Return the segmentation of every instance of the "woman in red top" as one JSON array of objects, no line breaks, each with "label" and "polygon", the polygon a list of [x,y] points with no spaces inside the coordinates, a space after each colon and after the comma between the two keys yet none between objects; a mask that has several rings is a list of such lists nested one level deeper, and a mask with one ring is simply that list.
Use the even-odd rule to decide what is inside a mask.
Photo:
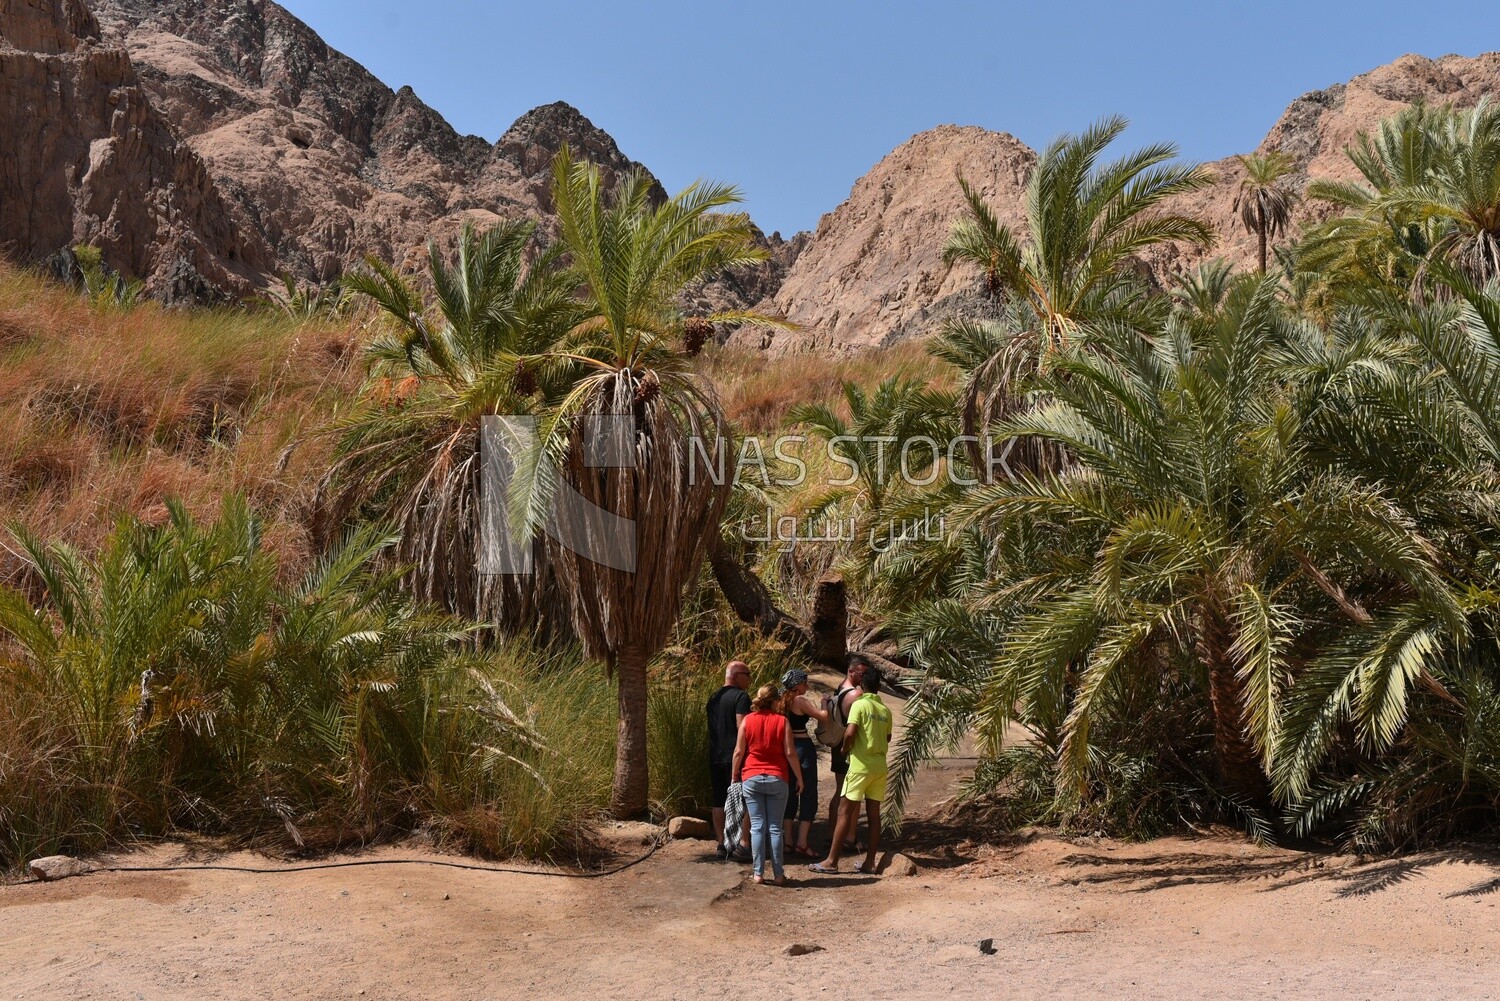
[{"label": "woman in red top", "polygon": [[755,883],[764,883],[765,858],[770,854],[776,885],[786,885],[783,863],[783,819],[793,780],[799,795],[803,784],[802,772],[786,717],[779,710],[779,692],[773,684],[760,687],[751,704],[752,712],[744,718],[740,726],[732,766],[733,780],[743,783],[745,804],[751,821],[751,842]]}]

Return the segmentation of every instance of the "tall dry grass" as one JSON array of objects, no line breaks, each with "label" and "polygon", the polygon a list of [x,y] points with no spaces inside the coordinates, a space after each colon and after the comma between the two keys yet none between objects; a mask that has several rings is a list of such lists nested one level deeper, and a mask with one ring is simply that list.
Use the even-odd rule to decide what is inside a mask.
[{"label": "tall dry grass", "polygon": [[[150,302],[129,310],[93,307],[78,294],[0,262],[0,421],[9,431],[0,441],[0,510],[8,521],[88,547],[97,546],[120,516],[137,515],[155,523],[165,519],[167,498],[179,498],[193,514],[209,515],[227,493],[244,493],[267,520],[268,544],[286,558],[288,570],[303,570],[312,556],[306,527],[314,487],[328,460],[329,442],[306,435],[354,398],[362,376],[358,328],[350,324],[297,322],[280,315],[225,309],[197,311],[166,310]],[[0,548],[0,581],[15,580],[20,567],[13,552]]]},{"label": "tall dry grass", "polygon": [[729,419],[744,433],[766,435],[781,429],[787,412],[799,404],[836,402],[840,397],[842,382],[849,381],[862,386],[873,386],[893,375],[942,389],[954,389],[957,371],[951,365],[930,355],[924,341],[904,341],[894,345],[838,356],[805,354],[771,355],[743,348],[711,348],[703,354],[702,371],[714,382]]}]

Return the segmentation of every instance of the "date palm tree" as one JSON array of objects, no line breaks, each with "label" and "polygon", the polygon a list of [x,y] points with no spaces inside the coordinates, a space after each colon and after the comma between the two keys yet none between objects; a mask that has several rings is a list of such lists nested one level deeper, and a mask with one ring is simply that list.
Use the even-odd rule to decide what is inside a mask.
[{"label": "date palm tree", "polygon": [[1393,209],[1412,219],[1435,225],[1439,233],[1430,254],[1458,269],[1467,279],[1481,285],[1500,276],[1500,108],[1485,98],[1474,108],[1448,115],[1439,139],[1442,152],[1426,184],[1398,191],[1390,200]]},{"label": "date palm tree", "polygon": [[1165,199],[1209,184],[1212,176],[1201,166],[1169,163],[1179,152],[1174,144],[1154,144],[1102,165],[1098,159],[1128,126],[1126,119],[1112,115],[1076,136],[1065,134],[1050,144],[1033,169],[1025,189],[1027,230],[1023,238],[1004,225],[963,177],[959,178],[969,215],[955,225],[942,254],[947,265],[963,264],[980,269],[1008,301],[1025,303],[1039,328],[1036,335],[1050,343],[1060,342],[1083,320],[1095,318],[1117,306],[1114,298],[1131,284],[1133,255],[1163,242],[1180,241],[1204,246],[1212,242],[1212,230],[1201,220],[1180,214],[1156,212]]},{"label": "date palm tree", "polygon": [[428,274],[432,302],[415,283],[375,258],[343,283],[372,302],[392,321],[368,348],[373,367],[361,404],[332,428],[339,436],[335,460],[324,480],[326,533],[333,536],[348,519],[374,517],[389,523],[401,532],[394,556],[410,568],[408,580],[416,595],[466,617],[496,623],[507,629],[528,629],[559,618],[559,607],[544,564],[535,577],[481,576],[478,564],[481,525],[479,427],[484,414],[533,413],[561,384],[542,367],[531,367],[523,360],[549,348],[569,331],[578,312],[570,280],[557,267],[558,251],[538,248],[531,221],[501,223],[482,234],[466,225],[451,263],[436,242],[428,246]]},{"label": "date palm tree", "polygon": [[[974,709],[981,735],[997,746],[1006,725],[1032,702],[1062,699],[1067,708],[1057,753],[1064,792],[1080,791],[1091,764],[1091,733],[1122,690],[1156,690],[1164,674],[1200,672],[1211,725],[1214,760],[1224,786],[1240,803],[1267,807],[1283,710],[1309,622],[1328,622],[1356,605],[1343,584],[1355,575],[1382,579],[1452,622],[1455,605],[1436,568],[1431,547],[1379,485],[1324,474],[1307,460],[1321,396],[1296,391],[1281,369],[1288,356],[1318,366],[1324,332],[1280,316],[1272,282],[1236,289],[1212,330],[1173,322],[1150,337],[1121,326],[1099,332],[1091,350],[1075,350],[1057,360],[1048,381],[1051,401],[1002,425],[1005,434],[1039,436],[1067,447],[1076,462],[1061,470],[978,488],[953,510],[998,538],[1040,533],[1048,553],[1008,579],[998,570],[978,608],[1007,622],[999,653]],[[1322,383],[1335,382],[1341,367],[1327,362]]]},{"label": "date palm tree", "polygon": [[[959,180],[969,212],[954,226],[943,252],[944,263],[977,268],[1005,304],[1007,314],[997,330],[982,331],[973,321],[960,321],[947,340],[964,343],[971,354],[976,344],[991,345],[983,360],[967,370],[963,404],[964,434],[978,437],[990,423],[1014,414],[1025,405],[1026,385],[1053,352],[1065,346],[1084,322],[1125,318],[1147,305],[1146,288],[1136,274],[1136,254],[1172,240],[1205,247],[1213,241],[1212,229],[1200,219],[1160,210],[1166,199],[1210,184],[1212,176],[1201,166],[1171,163],[1178,153],[1175,144],[1153,144],[1105,164],[1099,158],[1127,127],[1126,119],[1113,115],[1076,135],[1062,135],[1047,148],[1033,169],[1026,186],[1026,234],[1017,234],[1004,224],[962,176]],[[989,467],[975,453],[975,467]]]},{"label": "date palm tree", "polygon": [[1328,280],[1355,297],[1372,289],[1400,296],[1421,285],[1429,262],[1440,261],[1459,270],[1469,280],[1481,285],[1500,276],[1500,108],[1485,100],[1467,111],[1416,105],[1383,122],[1374,133],[1362,135],[1347,151],[1365,183],[1321,181],[1308,185],[1307,195],[1342,209],[1343,213],[1312,229],[1297,251],[1299,271],[1328,275]]},{"label": "date palm tree", "polygon": [[1246,172],[1238,187],[1233,208],[1240,213],[1242,225],[1258,237],[1258,267],[1261,274],[1266,272],[1269,241],[1285,231],[1298,196],[1285,182],[1295,167],[1290,158],[1278,150],[1263,155],[1252,154],[1235,157]]},{"label": "date palm tree", "polygon": [[1492,653],[1500,627],[1500,585],[1490,553],[1496,543],[1496,498],[1500,496],[1500,365],[1500,313],[1492,296],[1473,283],[1460,267],[1436,260],[1429,267],[1445,293],[1428,304],[1396,303],[1385,312],[1386,329],[1370,340],[1384,355],[1362,366],[1356,394],[1321,421],[1319,450],[1337,457],[1341,473],[1380,485],[1433,550],[1432,562],[1450,582],[1451,595],[1383,586],[1369,606],[1353,608],[1351,627],[1327,643],[1302,674],[1287,706],[1275,776],[1280,796],[1295,808],[1300,834],[1360,801],[1373,828],[1394,843],[1414,834],[1425,814],[1437,829],[1451,829],[1463,813],[1492,810],[1498,777],[1489,763],[1498,664]]},{"label": "date palm tree", "polygon": [[[686,586],[696,579],[729,495],[729,482],[717,482],[703,463],[693,469],[695,447],[712,456],[728,433],[718,400],[678,349],[686,322],[677,301],[683,288],[723,269],[762,260],[747,214],[722,210],[742,200],[734,187],[699,181],[659,204],[652,199],[653,184],[643,172],[630,175],[607,198],[597,166],[574,160],[565,147],[552,164],[553,196],[570,275],[579,293],[579,315],[568,337],[533,361],[567,373],[568,391],[545,413],[512,495],[517,516],[532,535],[543,529],[561,481],[590,503],[630,522],[634,560],[598,561],[601,553],[621,554],[631,547],[609,529],[591,528],[587,537],[555,548],[554,570],[572,601],[572,624],[589,655],[599,658],[618,683],[618,742],[610,809],[619,817],[637,816],[647,808],[647,668],[677,624]],[[609,420],[617,457],[606,466],[589,464],[600,418]],[[709,322],[760,322],[764,319],[748,312],[708,316]]]}]

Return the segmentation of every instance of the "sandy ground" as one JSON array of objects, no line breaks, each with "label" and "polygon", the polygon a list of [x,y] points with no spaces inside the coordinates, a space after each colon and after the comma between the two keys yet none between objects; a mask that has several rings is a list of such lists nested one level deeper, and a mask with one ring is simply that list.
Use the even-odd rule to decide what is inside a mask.
[{"label": "sandy ground", "polygon": [[[214,999],[367,997],[385,999],[612,998],[1064,998],[1081,996],[1139,998],[1500,998],[1500,858],[1463,851],[1376,862],[1255,848],[1230,835],[1149,843],[1069,842],[1044,834],[979,845],[931,820],[909,825],[901,847],[922,865],[915,877],[813,877],[802,870],[788,889],[750,884],[747,867],[714,861],[705,842],[670,842],[645,863],[604,879],[579,879],[414,866],[360,867],[275,875],[205,872],[95,874],[61,883],[0,886],[0,998]],[[930,771],[921,794],[930,802],[964,769],[960,759]],[[182,857],[181,849],[164,845],[124,860],[143,865]],[[645,830],[625,826],[614,832],[622,851],[636,850]],[[416,857],[420,851],[390,847],[363,858]],[[794,943],[820,948],[803,956],[785,954]],[[253,855],[215,861],[265,866]]]}]

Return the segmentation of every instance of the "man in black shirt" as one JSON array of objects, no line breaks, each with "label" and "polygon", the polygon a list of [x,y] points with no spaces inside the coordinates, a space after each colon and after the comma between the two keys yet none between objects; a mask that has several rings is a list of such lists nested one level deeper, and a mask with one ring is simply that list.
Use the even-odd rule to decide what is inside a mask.
[{"label": "man in black shirt", "polygon": [[[711,696],[707,704],[709,747],[709,766],[713,797],[712,815],[718,845],[723,846],[725,818],[724,806],[732,776],[732,764],[740,723],[752,711],[748,691],[752,674],[747,664],[737,660],[726,665],[724,685]],[[748,834],[742,834],[742,845],[748,848]]]}]

